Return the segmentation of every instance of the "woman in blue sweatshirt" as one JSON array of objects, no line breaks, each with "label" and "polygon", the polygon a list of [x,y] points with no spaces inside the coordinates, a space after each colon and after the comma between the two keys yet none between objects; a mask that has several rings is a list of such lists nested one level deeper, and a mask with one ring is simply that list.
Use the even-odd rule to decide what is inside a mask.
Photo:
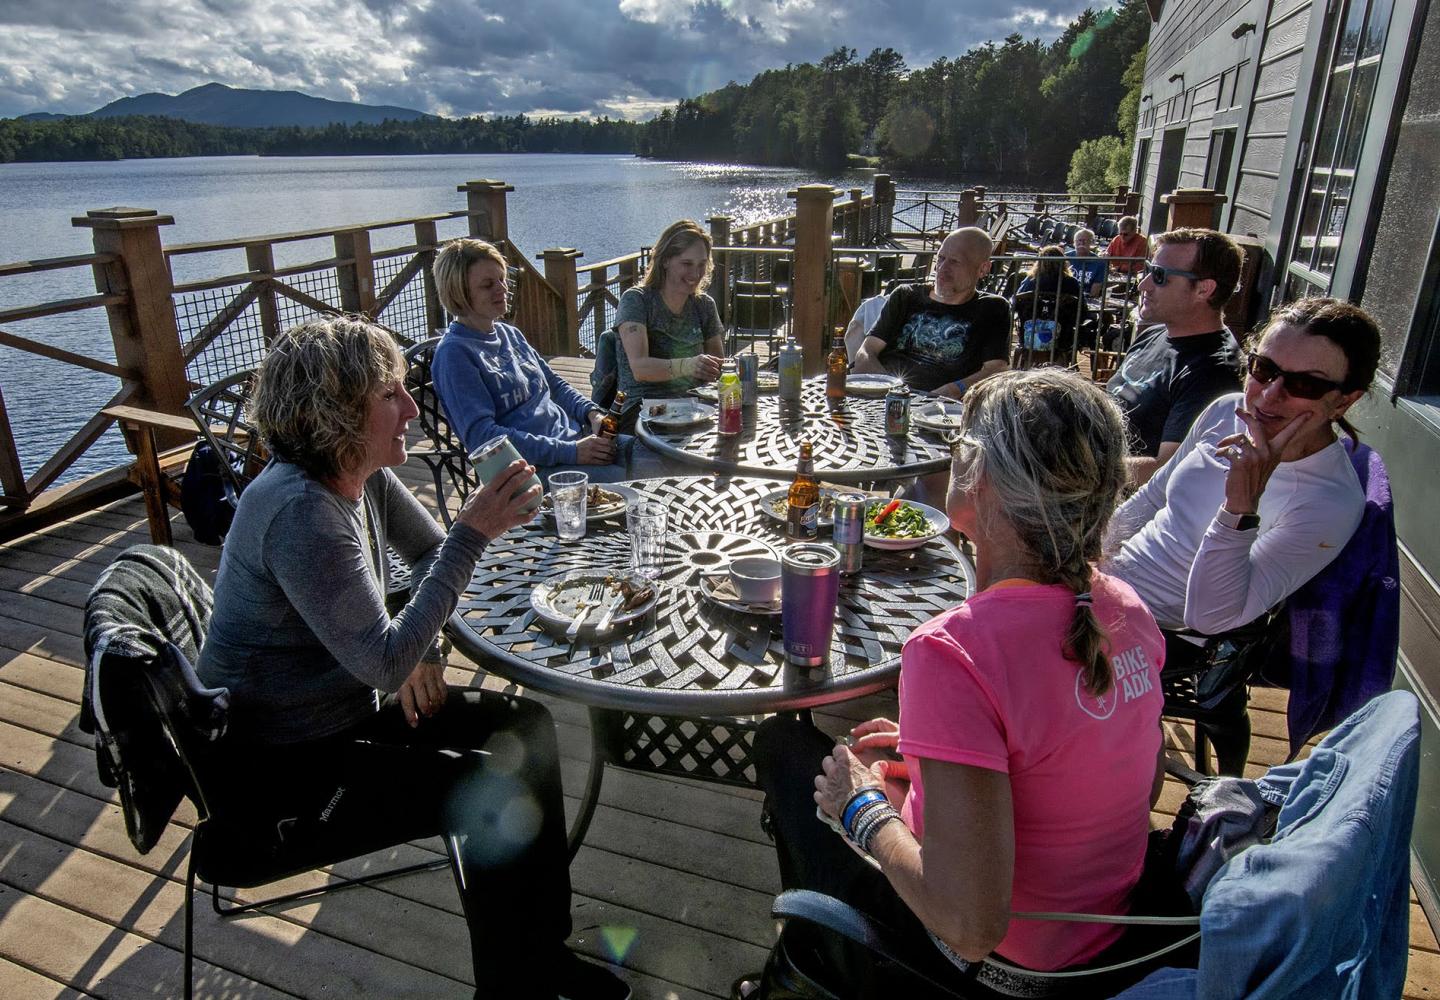
[{"label": "woman in blue sweatshirt", "polygon": [[434,384],[452,427],[470,451],[497,436],[508,436],[524,459],[535,466],[544,481],[553,472],[574,468],[587,472],[592,482],[613,482],[631,478],[632,436],[602,437],[597,433],[605,412],[556,374],[513,325],[500,321],[509,309],[506,260],[498,249],[487,242],[466,238],[448,242],[437,255],[433,268],[440,303],[454,317],[435,353],[432,366]]}]

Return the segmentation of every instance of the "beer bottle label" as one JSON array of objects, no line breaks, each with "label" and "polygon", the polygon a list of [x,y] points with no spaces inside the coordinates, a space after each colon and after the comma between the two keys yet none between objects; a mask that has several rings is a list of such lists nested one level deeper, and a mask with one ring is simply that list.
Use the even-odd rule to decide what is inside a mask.
[{"label": "beer bottle label", "polygon": [[805,539],[818,537],[818,503],[806,507],[790,506],[788,513],[788,537]]}]

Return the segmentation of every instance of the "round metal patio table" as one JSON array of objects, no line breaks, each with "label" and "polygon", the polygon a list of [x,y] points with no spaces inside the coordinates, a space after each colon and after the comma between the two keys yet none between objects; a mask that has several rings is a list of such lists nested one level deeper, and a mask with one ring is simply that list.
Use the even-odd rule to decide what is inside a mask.
[{"label": "round metal patio table", "polygon": [[701,573],[720,568],[729,557],[784,546],[783,525],[761,512],[764,499],[784,487],[775,480],[719,475],[640,480],[627,484],[644,498],[667,504],[670,514],[669,534],[655,609],[623,630],[597,638],[588,628],[574,641],[546,628],[529,603],[534,585],[570,570],[625,571],[630,548],[623,517],[590,524],[583,540],[560,542],[548,518],[508,532],[487,547],[447,629],[458,648],[494,673],[524,687],[581,702],[590,708],[595,755],[580,812],[571,831],[572,848],[578,845],[594,807],[605,762],[745,785],[750,724],[724,718],[721,738],[707,737],[703,726],[718,718],[800,710],[883,690],[896,682],[901,647],[915,627],[967,598],[976,587],[973,566],[950,539],[942,536],[906,552],[866,548],[863,570],[841,582],[830,665],[806,670],[785,664],[780,617],[733,612],[711,602],[700,591]]},{"label": "round metal patio table", "polygon": [[732,437],[720,436],[713,421],[691,427],[666,429],[653,426],[643,411],[635,432],[642,442],[661,455],[706,470],[762,477],[793,477],[802,439],[812,441],[816,477],[835,483],[882,482],[947,470],[950,460],[950,448],[942,434],[913,426],[906,438],[893,438],[885,434],[885,400],[850,396],[835,406],[826,399],[824,377],[805,380],[798,409],[782,403],[777,394],[761,394],[755,407],[745,414],[741,433]]}]

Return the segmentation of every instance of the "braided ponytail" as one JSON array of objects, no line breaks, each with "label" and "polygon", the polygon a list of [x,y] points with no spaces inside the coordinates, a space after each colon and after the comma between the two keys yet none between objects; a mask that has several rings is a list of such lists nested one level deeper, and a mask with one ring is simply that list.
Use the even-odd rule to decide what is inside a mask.
[{"label": "braided ponytail", "polygon": [[962,487],[971,488],[982,473],[997,496],[997,506],[1032,557],[1041,583],[1060,583],[1076,593],[1075,611],[1064,641],[1064,655],[1082,666],[1084,687],[1093,695],[1108,693],[1113,683],[1105,633],[1091,606],[1090,591],[1094,562],[1100,559],[1103,537],[1125,482],[1126,439],[1119,407],[1098,387],[1078,374],[1055,367],[1025,372],[1007,372],[977,384],[967,395],[961,434],[979,445],[978,457],[956,471]]}]

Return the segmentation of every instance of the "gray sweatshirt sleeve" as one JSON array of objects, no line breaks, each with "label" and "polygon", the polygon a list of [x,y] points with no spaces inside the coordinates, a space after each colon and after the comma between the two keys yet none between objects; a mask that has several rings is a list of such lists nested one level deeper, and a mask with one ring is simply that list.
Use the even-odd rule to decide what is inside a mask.
[{"label": "gray sweatshirt sleeve", "polygon": [[[292,498],[274,515],[262,545],[269,569],[311,631],[343,667],[362,682],[385,692],[395,692],[415,667],[456,604],[486,543],[483,535],[458,524],[435,550],[423,577],[418,570],[411,600],[393,620],[385,611],[384,598],[367,561],[359,524],[340,498],[311,492]],[[395,540],[408,546],[421,528],[411,520],[417,513],[397,504],[387,504],[387,528],[395,527]],[[411,497],[421,519],[429,517]]]}]

